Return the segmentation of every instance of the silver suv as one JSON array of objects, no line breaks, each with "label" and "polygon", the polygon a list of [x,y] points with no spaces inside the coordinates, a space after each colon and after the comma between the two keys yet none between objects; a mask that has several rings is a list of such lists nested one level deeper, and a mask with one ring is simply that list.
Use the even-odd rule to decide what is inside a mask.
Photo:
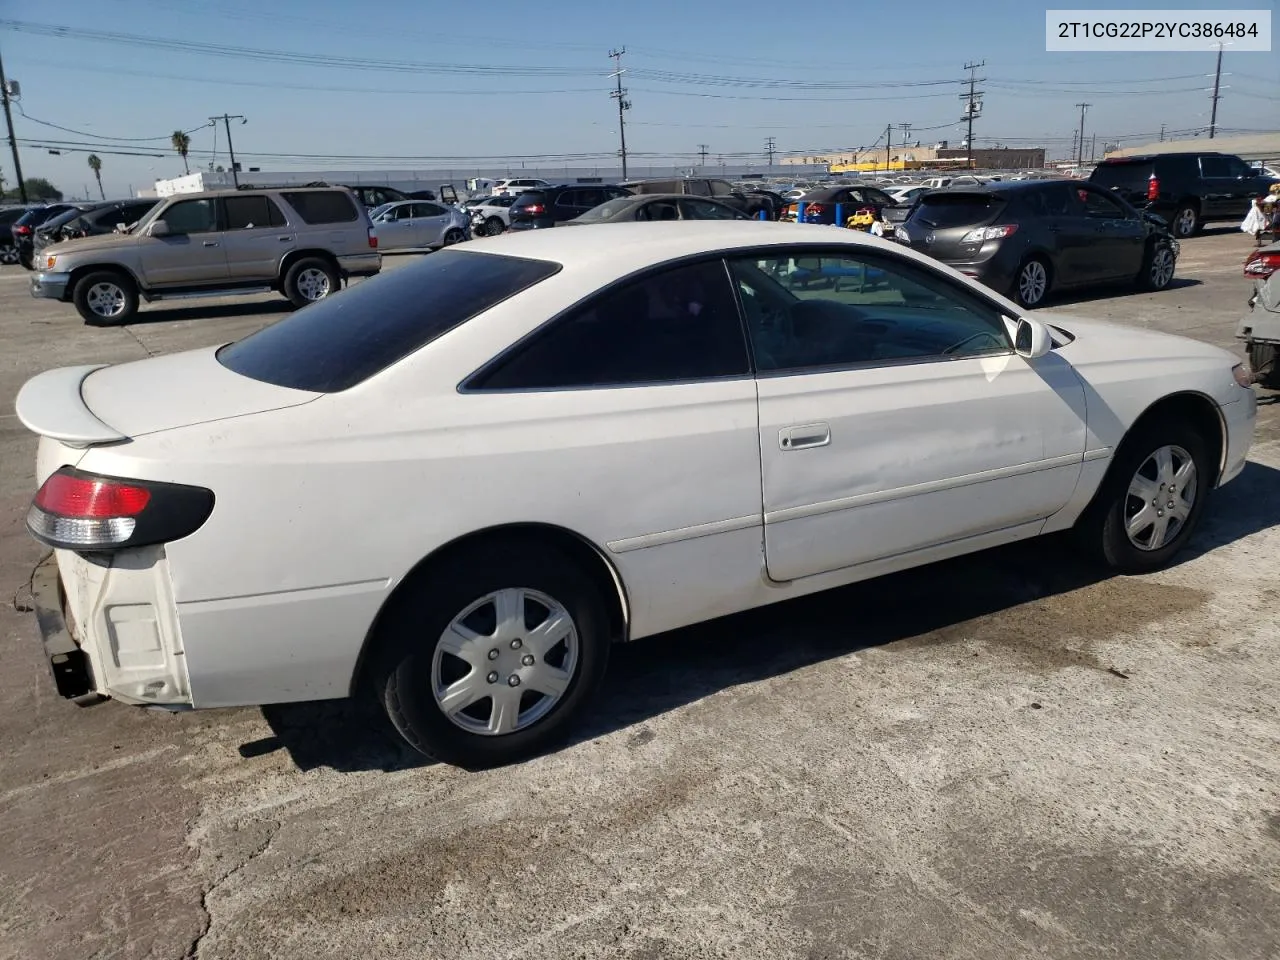
[{"label": "silver suv", "polygon": [[376,232],[363,206],[344,188],[281,188],[179,194],[162,201],[127,234],[102,235],[55,244],[40,251],[31,285],[31,296],[73,302],[81,316],[89,323],[124,323],[136,313],[140,298],[149,302],[170,297],[248,294],[277,290],[299,307],[320,300],[339,289],[345,278],[378,274],[381,264]]}]

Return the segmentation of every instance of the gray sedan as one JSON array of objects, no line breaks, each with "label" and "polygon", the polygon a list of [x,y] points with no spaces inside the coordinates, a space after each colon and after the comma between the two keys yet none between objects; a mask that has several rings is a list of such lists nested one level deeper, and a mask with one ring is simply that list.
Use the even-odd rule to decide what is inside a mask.
[{"label": "gray sedan", "polygon": [[690,220],[746,220],[750,218],[737,209],[714,199],[674,194],[645,195],[620,197],[609,200],[566,222],[561,226],[609,223]]},{"label": "gray sedan", "polygon": [[378,239],[379,252],[399,250],[435,249],[457,243],[469,238],[470,222],[468,216],[458,209],[430,201],[408,200],[387,203],[370,212]]}]

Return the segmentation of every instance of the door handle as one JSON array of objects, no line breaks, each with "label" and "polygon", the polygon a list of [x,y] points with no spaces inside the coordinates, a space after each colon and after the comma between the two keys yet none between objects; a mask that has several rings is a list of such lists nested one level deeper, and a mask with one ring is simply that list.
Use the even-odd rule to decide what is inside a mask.
[{"label": "door handle", "polygon": [[220,244],[218,241],[204,241],[202,246],[209,247],[216,247]]},{"label": "door handle", "polygon": [[289,236],[280,236],[277,238],[279,242],[289,242],[295,239],[293,236]]},{"label": "door handle", "polygon": [[830,443],[831,437],[829,424],[822,422],[814,423],[783,428],[779,434],[779,440],[780,446],[784,451],[824,446]]}]

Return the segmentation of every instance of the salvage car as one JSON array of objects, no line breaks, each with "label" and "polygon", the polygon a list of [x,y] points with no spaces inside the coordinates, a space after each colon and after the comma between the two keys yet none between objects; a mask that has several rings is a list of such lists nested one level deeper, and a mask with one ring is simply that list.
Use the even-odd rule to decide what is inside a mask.
[{"label": "salvage car", "polygon": [[40,437],[28,531],[53,552],[31,581],[39,622],[59,692],[82,703],[106,697],[173,710],[373,695],[408,742],[429,756],[472,767],[504,763],[543,749],[569,731],[603,678],[611,644],[1054,531],[1067,531],[1110,569],[1134,574],[1163,568],[1189,541],[1213,491],[1243,470],[1257,409],[1247,372],[1233,355],[1201,342],[1079,318],[1022,316],[1016,303],[906,247],[844,229],[746,222],[678,222],[506,234],[455,247],[346,290],[230,344],[132,362],[56,368],[26,382],[15,401],[19,420]]}]

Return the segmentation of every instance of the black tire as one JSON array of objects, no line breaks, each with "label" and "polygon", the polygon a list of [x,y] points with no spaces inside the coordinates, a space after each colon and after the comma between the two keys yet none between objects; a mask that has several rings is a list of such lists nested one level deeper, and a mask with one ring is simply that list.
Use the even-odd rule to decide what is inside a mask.
[{"label": "black tire", "polygon": [[[1192,536],[1207,503],[1216,474],[1210,455],[1208,442],[1192,425],[1170,418],[1160,418],[1141,426],[1125,441],[1097,496],[1076,525],[1076,539],[1086,551],[1117,572],[1128,574],[1146,573],[1165,567]],[[1196,487],[1189,511],[1166,542],[1149,550],[1137,545],[1126,530],[1129,519],[1149,505],[1130,494],[1130,486],[1141,468],[1145,472],[1157,451],[1169,447],[1179,448],[1194,463]],[[1160,503],[1151,505],[1166,510],[1165,496],[1181,496],[1181,491],[1170,494],[1161,487]],[[1172,460],[1175,469],[1179,464],[1179,458]]]},{"label": "black tire", "polygon": [[1149,291],[1159,291],[1167,288],[1172,281],[1176,268],[1176,258],[1169,243],[1154,243],[1149,246],[1144,256],[1142,265],[1137,281],[1140,288]]},{"label": "black tire", "polygon": [[455,228],[448,229],[442,240],[442,246],[449,246],[457,244],[465,240],[465,234],[461,229]]},{"label": "black tire", "polygon": [[1203,222],[1200,217],[1198,207],[1191,203],[1183,203],[1176,209],[1172,218],[1169,223],[1170,230],[1178,239],[1185,239],[1195,235],[1203,228]]},{"label": "black tire", "polygon": [[[1042,256],[1032,256],[1023,261],[1014,275],[1011,297],[1024,308],[1033,309],[1044,304],[1052,287],[1053,276],[1051,265]],[[1034,274],[1037,268],[1042,271],[1043,285],[1032,284],[1032,277],[1028,274]],[[1036,289],[1040,289],[1038,296],[1033,295]]]},{"label": "black tire", "polygon": [[1248,345],[1248,355],[1250,368],[1257,378],[1257,382],[1265,388],[1273,390],[1280,390],[1280,365],[1277,348],[1275,344],[1250,341]]},{"label": "black tire", "polygon": [[484,223],[484,236],[495,236],[499,235],[505,231],[506,227],[503,221],[498,217],[490,217]]},{"label": "black tire", "polygon": [[337,269],[330,261],[317,257],[307,257],[298,260],[290,265],[285,274],[283,284],[284,295],[297,307],[303,307],[323,299],[340,290],[340,279]]},{"label": "black tire", "polygon": [[[403,587],[379,619],[372,673],[374,688],[394,726],[411,746],[430,758],[472,769],[504,765],[540,752],[566,735],[604,676],[610,647],[609,621],[605,603],[587,575],[571,559],[554,549],[519,540],[494,549],[469,551]],[[504,734],[474,733],[448,717],[434,696],[433,664],[437,641],[460,613],[489,594],[512,587],[536,591],[555,601],[571,617],[577,636],[577,663],[567,687],[546,713],[523,728]],[[503,638],[485,656],[503,673],[524,668],[508,665],[510,643]],[[483,717],[462,717],[463,722],[492,722],[498,699],[483,697],[462,712],[477,710]],[[521,698],[517,716],[528,708]],[[533,648],[525,648],[526,664]],[[500,678],[494,690],[504,689]],[[491,635],[499,636],[496,624]]]},{"label": "black tire", "polygon": [[11,265],[18,264],[20,260],[18,251],[16,246],[11,243],[0,245],[0,264]]},{"label": "black tire", "polygon": [[[132,278],[119,271],[104,270],[87,274],[77,281],[73,290],[73,302],[82,319],[88,324],[98,326],[114,325],[127,323],[137,312],[139,304],[138,292]],[[108,311],[108,304],[113,305],[113,310]]]}]

